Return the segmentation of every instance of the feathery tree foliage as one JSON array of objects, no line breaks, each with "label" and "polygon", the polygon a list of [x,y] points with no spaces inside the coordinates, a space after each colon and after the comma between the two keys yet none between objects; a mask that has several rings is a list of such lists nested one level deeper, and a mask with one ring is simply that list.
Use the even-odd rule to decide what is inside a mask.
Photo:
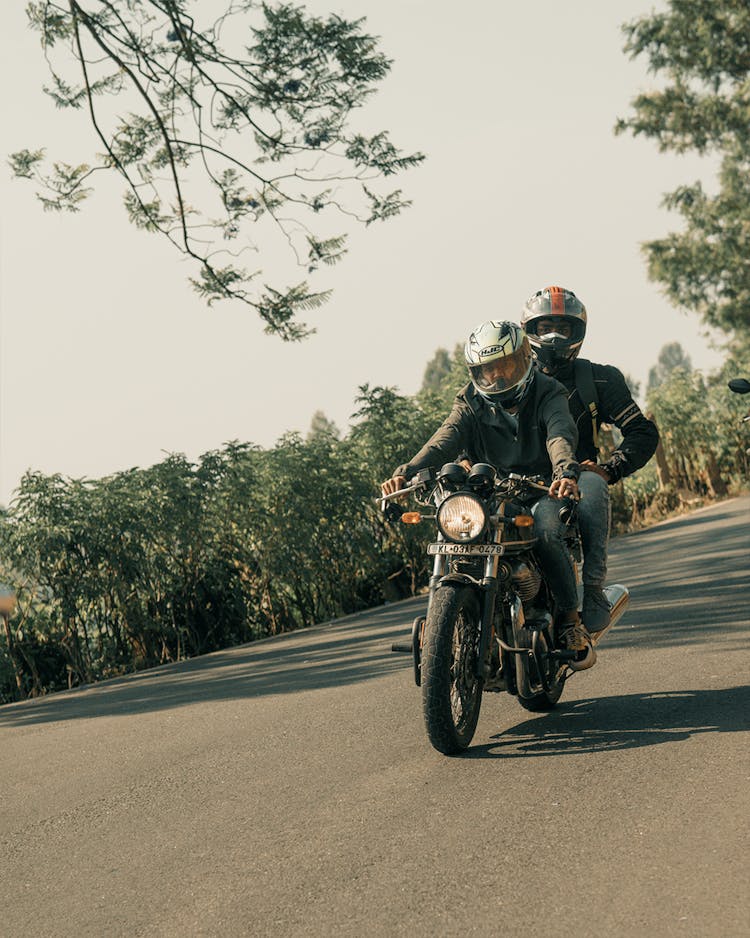
[{"label": "feathery tree foliage", "polygon": [[331,291],[313,291],[306,280],[281,289],[265,283],[261,270],[245,266],[255,252],[266,258],[277,244],[289,250],[308,275],[339,262],[346,252],[342,218],[367,224],[394,216],[409,203],[398,189],[383,188],[381,180],[421,163],[422,154],[402,154],[383,131],[367,136],[352,128],[352,118],[388,72],[391,63],[378,49],[377,39],[363,31],[363,20],[310,16],[302,6],[233,0],[215,22],[201,22],[208,6],[200,0],[35,0],[26,6],[30,26],[39,33],[52,80],[44,89],[59,108],[87,111],[100,151],[91,161],[46,165],[44,149],[18,151],[9,158],[14,175],[37,181],[44,209],[76,212],[90,193],[95,174],[116,173],[125,183],[124,204],[131,222],[143,230],[159,233],[198,265],[191,284],[208,303],[233,298],[256,308],[268,331],[288,340],[298,340],[311,332],[296,316],[319,305]]},{"label": "feathery tree foliage", "polygon": [[685,352],[679,342],[672,342],[664,345],[658,355],[657,363],[649,369],[647,388],[649,392],[660,385],[668,379],[675,368],[680,368],[687,372],[692,372],[692,363],[690,357]]},{"label": "feathery tree foliage", "polygon": [[307,437],[308,441],[317,436],[325,436],[336,439],[340,439],[341,435],[340,431],[334,422],[328,419],[322,410],[317,410],[312,416],[310,428]]},{"label": "feathery tree foliage", "polygon": [[617,121],[616,132],[628,131],[655,139],[662,151],[716,154],[721,160],[717,191],[710,195],[699,182],[682,186],[664,198],[664,205],[684,217],[683,231],[643,244],[650,278],[662,284],[668,297],[677,305],[698,313],[705,324],[730,332],[750,327],[750,74],[750,6],[746,0],[669,0],[666,11],[648,14],[624,26],[625,49],[632,57],[645,56],[652,72],[664,78],[663,88],[638,95],[632,102],[633,116]]}]

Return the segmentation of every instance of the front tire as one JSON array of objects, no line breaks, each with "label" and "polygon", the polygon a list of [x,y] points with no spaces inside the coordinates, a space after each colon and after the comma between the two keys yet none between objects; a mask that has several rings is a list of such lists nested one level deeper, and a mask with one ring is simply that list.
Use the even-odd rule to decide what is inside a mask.
[{"label": "front tire", "polygon": [[475,591],[469,587],[446,584],[437,588],[432,599],[426,622],[421,662],[421,678],[423,713],[428,736],[432,745],[440,752],[447,755],[457,754],[469,746],[477,725],[481,704],[483,679],[477,676],[481,615],[480,604]]}]

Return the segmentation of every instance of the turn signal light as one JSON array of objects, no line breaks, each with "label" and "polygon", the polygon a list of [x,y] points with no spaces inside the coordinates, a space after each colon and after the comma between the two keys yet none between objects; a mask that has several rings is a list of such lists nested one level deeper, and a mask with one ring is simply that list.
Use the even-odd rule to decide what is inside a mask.
[{"label": "turn signal light", "polygon": [[418,524],[421,520],[421,514],[418,512],[406,512],[401,515],[401,521],[406,524]]},{"label": "turn signal light", "polygon": [[534,524],[534,520],[532,516],[528,515],[517,515],[514,520],[515,526],[519,528],[529,527]]}]

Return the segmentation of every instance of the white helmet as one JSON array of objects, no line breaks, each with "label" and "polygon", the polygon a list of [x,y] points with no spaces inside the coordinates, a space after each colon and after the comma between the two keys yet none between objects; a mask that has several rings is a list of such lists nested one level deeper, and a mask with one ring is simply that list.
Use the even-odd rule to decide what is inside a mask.
[{"label": "white helmet", "polygon": [[507,407],[518,405],[526,394],[533,376],[532,365],[532,355],[528,337],[518,324],[505,321],[487,321],[478,326],[468,337],[464,352],[473,385],[479,394],[489,401]]}]

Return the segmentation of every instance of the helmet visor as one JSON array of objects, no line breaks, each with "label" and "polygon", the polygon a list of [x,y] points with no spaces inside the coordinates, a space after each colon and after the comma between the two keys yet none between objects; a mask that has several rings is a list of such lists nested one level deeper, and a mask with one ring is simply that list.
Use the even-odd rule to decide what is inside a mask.
[{"label": "helmet visor", "polygon": [[511,354],[498,357],[482,363],[469,366],[473,383],[479,390],[489,394],[502,392],[511,390],[521,384],[528,375],[531,365],[531,353],[528,345],[525,341],[522,346]]},{"label": "helmet visor", "polygon": [[528,323],[525,329],[533,346],[557,350],[574,349],[581,345],[585,332],[585,323],[572,317],[541,317]]}]

